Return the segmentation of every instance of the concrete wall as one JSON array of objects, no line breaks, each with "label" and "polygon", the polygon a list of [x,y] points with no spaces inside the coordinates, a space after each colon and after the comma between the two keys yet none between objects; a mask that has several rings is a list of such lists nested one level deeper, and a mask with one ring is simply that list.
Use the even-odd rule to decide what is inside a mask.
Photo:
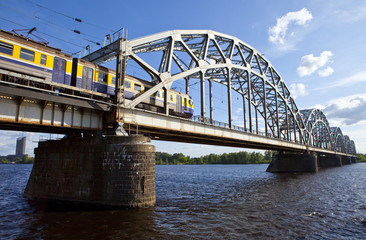
[{"label": "concrete wall", "polygon": [[338,155],[325,155],[319,154],[318,157],[318,166],[321,167],[331,167],[342,166],[342,157]]},{"label": "concrete wall", "polygon": [[153,206],[155,202],[155,146],[150,144],[150,139],[142,136],[126,137],[108,136],[109,137],[73,138],[40,142],[35,151],[35,162],[24,195],[30,198],[62,201],[104,205],[108,206],[125,207],[138,207]]},{"label": "concrete wall", "polygon": [[273,156],[271,162],[266,171],[269,172],[279,173],[280,172],[317,172],[318,170],[317,154],[315,153],[284,153],[280,152],[279,154]]}]

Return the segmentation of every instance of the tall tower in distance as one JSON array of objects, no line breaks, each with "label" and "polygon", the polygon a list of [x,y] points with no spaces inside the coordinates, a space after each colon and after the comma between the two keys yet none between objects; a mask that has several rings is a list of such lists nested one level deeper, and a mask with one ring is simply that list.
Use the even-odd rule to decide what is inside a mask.
[{"label": "tall tower in distance", "polygon": [[26,141],[26,137],[19,137],[18,139],[17,137],[16,150],[16,157],[23,157],[25,155]]}]

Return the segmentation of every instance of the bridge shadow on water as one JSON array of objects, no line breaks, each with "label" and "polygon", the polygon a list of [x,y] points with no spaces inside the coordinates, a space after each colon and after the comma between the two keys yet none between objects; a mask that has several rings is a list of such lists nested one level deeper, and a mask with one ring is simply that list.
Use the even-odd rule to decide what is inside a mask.
[{"label": "bridge shadow on water", "polygon": [[155,231],[155,223],[153,215],[155,208],[129,209],[118,209],[106,208],[101,206],[97,206],[73,204],[66,204],[57,202],[35,201],[28,201],[31,210],[29,222],[26,223],[26,228],[20,233],[16,239],[149,239],[151,235],[159,239],[163,237]]}]

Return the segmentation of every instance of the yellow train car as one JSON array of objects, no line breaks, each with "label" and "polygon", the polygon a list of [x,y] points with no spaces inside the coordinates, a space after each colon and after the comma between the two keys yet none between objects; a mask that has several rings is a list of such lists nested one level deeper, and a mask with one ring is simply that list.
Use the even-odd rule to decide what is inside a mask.
[{"label": "yellow train car", "polygon": [[[15,34],[10,32],[0,30],[0,74],[7,75],[9,72],[19,74],[23,77],[52,86],[52,89],[67,89],[64,91],[78,92],[92,96],[96,95],[104,99],[111,99],[115,94],[116,71],[78,58],[72,58],[72,56],[64,53],[60,50]],[[189,118],[193,115],[193,102],[189,95],[170,89],[168,99],[168,105],[170,114],[182,117]],[[154,84],[150,82],[127,75],[125,81],[125,98],[131,100],[154,86]],[[164,91],[160,90],[154,94],[136,107],[158,112],[164,112]]]},{"label": "yellow train car", "polygon": [[72,65],[72,57],[69,55],[56,48],[50,47],[38,42],[25,38],[19,36],[10,32],[0,30],[0,69],[4,71],[9,71],[34,77],[47,82],[51,82],[61,84],[70,85],[71,81]]}]

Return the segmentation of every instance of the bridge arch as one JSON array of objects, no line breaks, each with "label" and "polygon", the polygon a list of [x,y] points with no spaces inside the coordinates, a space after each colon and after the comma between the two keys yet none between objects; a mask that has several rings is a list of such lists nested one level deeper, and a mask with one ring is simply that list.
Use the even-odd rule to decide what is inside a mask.
[{"label": "bridge arch", "polygon": [[[268,60],[254,48],[235,37],[209,30],[173,30],[131,40],[120,39],[83,58],[98,64],[117,57],[117,72],[124,74],[126,71],[127,61],[133,61],[150,76],[150,80],[154,85],[130,101],[119,101],[124,97],[117,97],[116,103],[123,108],[134,109],[137,105],[157,92],[163,90],[165,94],[164,104],[165,114],[169,116],[168,101],[169,92],[174,82],[179,81],[185,81],[185,92],[190,95],[190,80],[196,80],[200,85],[200,92],[199,103],[200,121],[214,125],[212,97],[212,83],[217,83],[227,88],[228,127],[237,130],[258,134],[258,114],[264,123],[264,135],[289,141],[294,141],[307,145],[342,152],[355,152],[354,142],[342,134],[340,128],[331,128],[323,112],[317,109],[299,110],[284,80]],[[240,95],[242,99],[243,117],[243,126],[239,127],[232,124],[233,120],[232,97],[233,93]],[[123,86],[124,77],[117,73],[117,86]],[[151,63],[149,54],[156,54]],[[208,108],[205,103],[208,97],[210,103]],[[119,93],[123,93],[122,87]],[[207,93],[207,82],[209,85]]]},{"label": "bridge arch", "polygon": [[346,148],[345,139],[341,130],[339,127],[331,127],[331,132],[334,145],[334,150],[340,152],[346,152]]},{"label": "bridge arch", "polygon": [[334,138],[333,140],[331,129],[329,125],[328,121],[326,117],[322,111],[318,109],[308,109],[304,110],[300,110],[303,116],[303,119],[306,125],[307,133],[307,144],[312,146],[319,147],[327,149],[334,149]]},{"label": "bridge arch", "polygon": [[[298,108],[288,88],[280,75],[267,59],[254,48],[235,37],[209,30],[173,30],[129,41],[126,48],[126,56],[134,61],[149,74],[156,85],[129,103],[126,107],[133,108],[160,89],[168,91],[173,82],[179,79],[186,79],[186,93],[189,93],[189,82],[191,78],[200,79],[201,96],[200,111],[201,119],[205,118],[206,113],[205,104],[205,82],[216,82],[227,86],[228,100],[228,119],[229,127],[233,127],[232,122],[231,90],[236,91],[243,98],[243,108],[247,108],[248,116],[244,116],[244,130],[258,133],[258,121],[257,112],[263,118],[265,135],[273,136],[277,138],[305,143],[306,128]],[[162,52],[159,67],[155,68],[147,63],[141,55],[151,52]],[[212,121],[212,106],[210,106],[210,121]],[[175,71],[172,70],[172,65],[176,66]],[[252,129],[255,124],[256,130]]]}]

